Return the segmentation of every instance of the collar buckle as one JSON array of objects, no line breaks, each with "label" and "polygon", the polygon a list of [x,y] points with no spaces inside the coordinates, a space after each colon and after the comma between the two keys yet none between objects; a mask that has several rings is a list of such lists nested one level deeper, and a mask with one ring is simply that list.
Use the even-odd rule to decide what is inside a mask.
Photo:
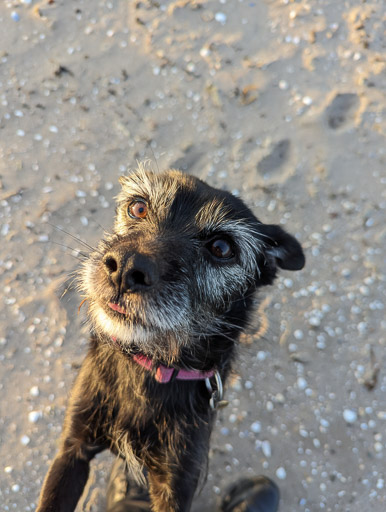
[{"label": "collar buckle", "polygon": [[[223,386],[221,377],[219,372],[215,369],[213,377],[205,378],[205,382],[207,389],[210,394],[209,404],[212,410],[215,410],[223,408],[227,406],[229,402],[223,399]],[[210,381],[214,378],[214,382]]]}]

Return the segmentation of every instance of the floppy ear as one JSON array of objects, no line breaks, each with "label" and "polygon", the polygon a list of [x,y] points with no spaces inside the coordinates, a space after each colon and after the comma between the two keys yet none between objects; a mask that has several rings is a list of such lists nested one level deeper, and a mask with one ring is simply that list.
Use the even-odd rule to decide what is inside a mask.
[{"label": "floppy ear", "polygon": [[280,268],[293,271],[302,269],[305,264],[305,257],[301,246],[298,241],[279,226],[275,225],[271,225],[259,224],[258,231],[262,236],[262,240],[265,245],[265,252],[273,257]]}]

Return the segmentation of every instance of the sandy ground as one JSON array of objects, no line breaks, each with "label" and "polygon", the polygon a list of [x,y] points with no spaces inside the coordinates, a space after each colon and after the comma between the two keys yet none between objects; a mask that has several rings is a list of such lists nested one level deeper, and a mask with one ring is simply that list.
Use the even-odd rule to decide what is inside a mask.
[{"label": "sandy ground", "polygon": [[[281,511],[385,511],[385,472],[386,433],[385,312],[386,107],[385,8],[384,1],[284,0],[187,1],[3,0],[0,6],[0,363],[1,388],[0,415],[0,510],[34,511],[41,483],[56,449],[68,393],[87,346],[87,336],[77,311],[80,300],[73,288],[67,289],[84,245],[53,227],[58,226],[92,245],[112,223],[118,176],[136,167],[136,160],[150,159],[152,167],[178,167],[243,197],[264,222],[281,223],[301,240],[307,255],[307,267],[300,273],[282,273],[275,286],[266,290],[259,317],[268,319],[269,326],[259,334],[259,325],[243,338],[235,377],[226,394],[231,404],[220,413],[213,437],[208,481],[193,506],[195,511],[213,512],[224,487],[238,476],[263,473],[278,481],[282,492]],[[77,510],[101,512],[111,457],[105,453],[94,461],[90,484]]]}]

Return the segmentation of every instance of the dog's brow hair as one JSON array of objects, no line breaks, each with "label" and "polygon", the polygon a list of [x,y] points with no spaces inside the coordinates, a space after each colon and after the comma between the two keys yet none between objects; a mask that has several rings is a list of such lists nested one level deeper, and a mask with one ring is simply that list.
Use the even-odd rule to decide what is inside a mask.
[{"label": "dog's brow hair", "polygon": [[139,163],[135,172],[126,177],[121,177],[120,182],[122,186],[122,190],[117,197],[118,204],[127,201],[128,197],[138,196],[148,200],[159,208],[166,208],[171,205],[178,191],[182,188],[193,189],[193,182],[190,176],[185,174],[180,171],[171,169],[167,175],[159,176],[153,172],[146,169],[145,164]]},{"label": "dog's brow hair", "polygon": [[230,214],[231,208],[225,205],[223,200],[214,199],[206,203],[198,212],[195,217],[196,223],[200,230],[214,231],[219,229],[223,229],[224,223],[226,223],[226,217]]}]

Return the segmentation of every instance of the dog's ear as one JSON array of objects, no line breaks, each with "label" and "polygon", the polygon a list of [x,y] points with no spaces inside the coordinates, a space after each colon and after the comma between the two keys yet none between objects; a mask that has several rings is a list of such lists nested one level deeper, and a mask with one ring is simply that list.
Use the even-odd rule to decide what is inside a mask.
[{"label": "dog's ear", "polygon": [[261,239],[265,246],[265,253],[275,259],[277,266],[283,269],[293,271],[302,269],[305,264],[305,257],[301,246],[298,241],[279,226],[275,225],[271,225],[259,224],[258,229]]}]

